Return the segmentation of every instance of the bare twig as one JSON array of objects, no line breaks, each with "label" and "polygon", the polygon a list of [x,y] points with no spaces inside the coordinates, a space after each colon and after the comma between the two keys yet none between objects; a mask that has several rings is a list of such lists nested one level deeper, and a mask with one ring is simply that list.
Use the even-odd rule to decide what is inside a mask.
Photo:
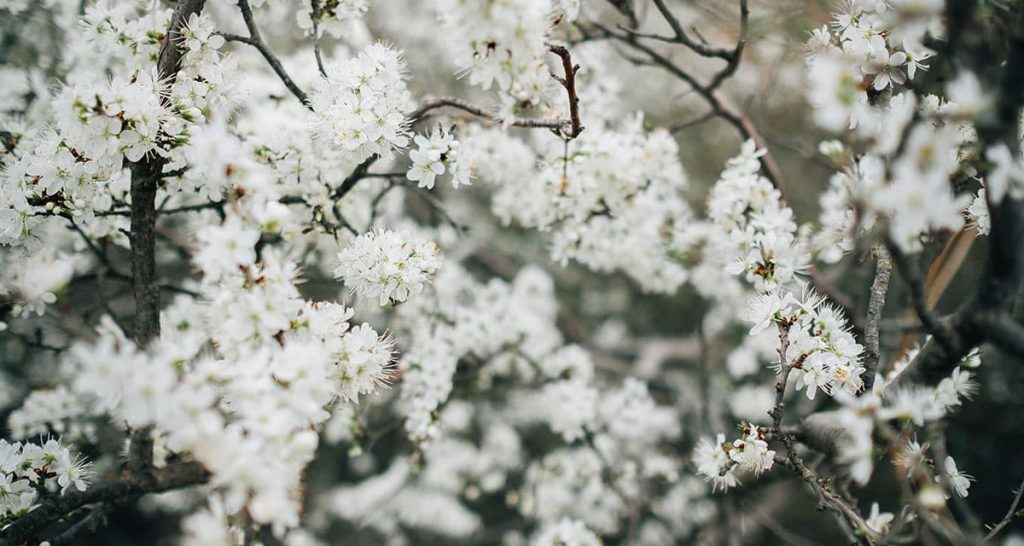
[{"label": "bare twig", "polygon": [[648,35],[639,35],[642,36],[682,44],[701,56],[720,58],[730,62],[733,56],[733,52],[726,48],[716,47],[712,47],[690,38],[683,29],[679,21],[670,11],[664,0],[653,0],[654,4],[662,16],[669,25],[674,34],[673,38],[660,37]]},{"label": "bare twig", "polygon": [[697,125],[701,124],[717,116],[717,113],[712,110],[693,119],[670,126],[668,130],[673,133],[685,130]]},{"label": "bare twig", "polygon": [[747,0],[740,0],[739,4],[740,8],[740,33],[736,45],[730,54],[727,65],[713,76],[707,87],[710,90],[714,90],[735,73],[738,67],[748,39],[749,19],[749,9]]},{"label": "bare twig", "polygon": [[566,139],[574,139],[582,132],[584,128],[581,124],[579,109],[579,99],[576,87],[576,75],[580,68],[579,64],[573,64],[570,53],[564,46],[556,45],[550,45],[548,50],[561,58],[564,77],[553,76],[562,84],[566,91],[570,114],[570,125],[569,130],[566,134]]},{"label": "bare twig", "polygon": [[326,78],[327,75],[322,58],[321,47],[321,35],[319,27],[319,20],[321,12],[319,0],[311,0],[311,18],[313,27],[314,53],[318,69],[321,75]]},{"label": "bare twig", "polygon": [[791,325],[787,322],[783,322],[778,325],[779,335],[779,344],[778,353],[780,361],[780,367],[778,376],[774,387],[776,392],[775,404],[769,414],[773,419],[774,430],[781,431],[781,424],[785,411],[784,397],[789,376],[792,366],[787,360],[787,355],[789,344],[789,332]]},{"label": "bare twig", "polygon": [[249,33],[249,37],[230,34],[221,34],[226,40],[244,43],[254,47],[259,51],[280,79],[289,90],[302,104],[311,109],[308,97],[304,91],[296,85],[287,73],[280,61],[270,50],[262,38],[254,18],[252,10],[247,0],[238,0],[238,5]]},{"label": "bare twig", "polygon": [[879,325],[885,301],[891,275],[892,263],[888,252],[883,245],[877,245],[874,251],[877,265],[875,277],[871,287],[864,334],[866,355],[864,361],[865,370],[863,374],[864,388],[863,392],[871,392],[881,356],[880,350]]},{"label": "bare twig", "polygon": [[1024,482],[1023,480],[1016,490],[1014,499],[1004,517],[996,526],[992,528],[982,541],[982,544],[987,544],[1001,532],[1005,528],[1011,523],[1016,516],[1018,508],[1024,495]]},{"label": "bare twig", "polygon": [[[423,118],[431,111],[446,107],[456,108],[493,123],[499,123],[503,121],[480,107],[454,97],[442,97],[426,101],[417,109],[405,115],[412,124]],[[516,127],[529,128],[545,128],[559,131],[569,126],[571,122],[564,120],[515,119],[511,125]]]},{"label": "bare twig", "polygon": [[[707,102],[716,116],[721,118],[734,128],[743,138],[753,140],[758,148],[765,148],[766,141],[751,121],[734,107],[722,93],[720,89],[712,88],[701,83],[696,77],[663,54],[638,41],[635,36],[627,33],[618,33],[599,23],[592,23],[588,25],[580,25],[582,32],[591,39],[611,39],[616,40],[636,51],[645,55],[649,64],[659,67],[689,85],[697,95]],[[765,175],[785,197],[781,172],[770,153],[765,153],[760,159]]]}]

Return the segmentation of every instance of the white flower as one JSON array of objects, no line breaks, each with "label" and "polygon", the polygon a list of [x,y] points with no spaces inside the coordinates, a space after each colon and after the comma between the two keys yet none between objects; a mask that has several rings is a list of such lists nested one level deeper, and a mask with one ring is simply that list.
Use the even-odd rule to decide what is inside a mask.
[{"label": "white flower", "polygon": [[768,445],[764,438],[764,433],[757,426],[748,425],[743,438],[735,440],[733,444],[733,449],[729,451],[729,457],[739,465],[740,469],[759,475],[765,471],[770,470],[774,463],[775,451],[768,449]]},{"label": "white flower", "polygon": [[193,259],[209,281],[214,281],[237,273],[240,267],[250,267],[257,260],[255,247],[260,238],[259,230],[244,224],[240,217],[231,214],[222,225],[208,225],[198,232],[196,236],[199,243],[199,248]]},{"label": "white flower", "polygon": [[983,235],[989,234],[991,229],[991,223],[986,196],[986,191],[983,187],[976,195],[967,209],[966,212],[971,224],[977,229],[978,234]]},{"label": "white flower", "polygon": [[1001,143],[990,147],[986,151],[986,159],[993,163],[993,167],[986,179],[986,189],[992,202],[996,204],[1001,203],[1004,197],[1008,195],[1015,200],[1024,197],[1024,159],[1019,156],[1013,158],[1013,155],[1005,144]]},{"label": "white flower", "polygon": [[[963,472],[959,471],[954,460],[951,456],[947,456],[944,461],[943,465],[943,469],[950,484],[958,495],[963,498],[966,498],[972,481],[974,481],[973,477]],[[936,481],[939,482],[940,478],[936,476]]]},{"label": "white flower", "polygon": [[879,504],[877,502],[872,504],[870,514],[865,523],[869,529],[877,533],[882,534],[887,533],[890,525],[894,518],[894,514],[887,512],[880,512]]},{"label": "white flower", "polygon": [[338,255],[339,266],[334,270],[335,276],[341,278],[350,289],[358,294],[378,300],[380,305],[404,302],[410,297],[421,292],[441,264],[437,246],[433,241],[388,230],[365,233],[351,241]]},{"label": "white flower", "polygon": [[409,156],[412,163],[407,176],[410,180],[418,181],[418,187],[432,189],[436,177],[447,172],[451,175],[451,183],[454,188],[469,184],[470,170],[460,160],[460,144],[445,129],[441,128],[432,132],[428,138],[418,134],[414,139],[418,149],[410,151]]},{"label": "white flower", "polygon": [[773,291],[761,295],[751,300],[745,315],[745,320],[754,324],[749,333],[751,335],[755,335],[769,328],[772,324],[785,320],[791,320],[798,306],[798,302],[789,291]]},{"label": "white flower", "polygon": [[895,459],[895,463],[904,469],[908,477],[918,470],[925,468],[926,460],[926,456],[925,452],[929,444],[922,445],[915,439],[907,441],[906,445],[898,452]]},{"label": "white flower", "polygon": [[389,383],[393,357],[392,350],[394,342],[389,336],[380,336],[367,323],[354,328],[343,336],[337,353],[341,391],[340,397],[347,401],[357,401],[359,395],[372,394],[380,386]]},{"label": "white flower", "polygon": [[714,441],[705,437],[700,439],[692,454],[692,462],[696,467],[698,473],[704,476],[706,481],[712,482],[714,492],[720,489],[724,492],[740,483],[731,469],[736,465],[731,459],[727,447],[725,434],[719,434]]},{"label": "white flower", "polygon": [[906,82],[906,75],[903,68],[907,61],[907,54],[901,51],[897,51],[885,57],[875,66],[878,70],[873,83],[874,90],[883,90],[891,84],[902,84]]},{"label": "white flower", "polygon": [[840,55],[831,52],[815,56],[809,64],[810,76],[809,100],[814,106],[815,121],[824,128],[835,131],[840,131],[856,124],[855,113],[867,103],[867,97],[862,85],[863,76],[859,72],[856,66]]},{"label": "white flower", "polygon": [[315,138],[324,147],[339,151],[354,162],[361,162],[374,154],[390,158],[394,149],[402,149],[408,144],[407,123],[403,111],[412,100],[404,79],[405,66],[399,54],[384,44],[375,44],[366,48],[356,57],[329,67],[327,78],[319,80],[309,98],[314,111],[312,126]]},{"label": "white flower", "polygon": [[[489,90],[493,84],[519,101],[536,101],[552,82],[546,63],[547,48],[545,44],[552,38],[552,0],[502,0],[483,2],[468,2],[461,0],[435,0],[434,5],[443,25],[443,33],[447,38],[453,60],[460,69],[469,74],[469,83]],[[570,5],[568,11],[577,11]]]}]

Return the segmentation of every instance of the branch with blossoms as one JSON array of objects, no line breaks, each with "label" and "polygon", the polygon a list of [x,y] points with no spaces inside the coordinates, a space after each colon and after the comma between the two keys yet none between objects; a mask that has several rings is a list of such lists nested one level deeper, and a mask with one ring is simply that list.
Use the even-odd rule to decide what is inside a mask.
[{"label": "branch with blossoms", "polygon": [[[713,17],[677,1],[447,0],[402,5],[346,0],[286,4],[243,0],[223,11],[185,0],[164,9],[139,3],[87,2],[80,14],[51,3],[9,3],[0,10],[28,13],[0,65],[11,110],[0,104],[0,350],[0,411],[13,442],[0,441],[0,544],[70,543],[93,531],[104,542],[135,503],[172,523],[184,543],[317,545],[332,540],[559,545],[641,544],[801,542],[795,521],[829,541],[864,544],[989,541],[1017,523],[1019,492],[995,513],[977,499],[990,493],[992,471],[962,454],[963,406],[992,402],[982,383],[1011,373],[982,344],[1014,357],[1024,356],[1024,328],[1012,315],[1024,268],[1024,168],[1019,137],[1024,19],[1017,18],[1007,46],[995,43],[985,11],[970,2],[848,2],[804,44],[793,44],[786,25],[767,24],[798,0],[751,9],[746,0],[721,5],[729,28],[712,28]],[[807,170],[777,163],[761,129],[784,107],[804,112],[794,130],[807,139],[827,134]],[[952,314],[938,304],[959,269],[976,237],[987,252],[975,289]],[[718,133],[686,131],[712,118],[743,140],[737,151],[718,153]],[[706,114],[682,123],[660,118],[689,98]],[[58,65],[38,71],[30,52],[51,42]],[[157,493],[183,490],[173,516]],[[726,157],[714,179],[698,183],[715,157]],[[35,31],[44,20],[64,38],[49,40]],[[757,89],[767,100],[743,103],[742,89]],[[807,206],[806,193],[821,186],[818,207]],[[806,505],[824,513],[817,519],[795,511]],[[796,64],[786,43],[807,52]],[[133,285],[113,293],[106,281]],[[755,525],[735,524],[748,511]]]}]

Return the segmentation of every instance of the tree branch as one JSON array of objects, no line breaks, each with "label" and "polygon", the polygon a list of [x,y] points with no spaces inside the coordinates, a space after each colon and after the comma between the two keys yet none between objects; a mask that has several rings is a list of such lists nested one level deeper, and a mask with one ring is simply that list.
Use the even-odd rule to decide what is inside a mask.
[{"label": "tree branch", "polygon": [[[151,154],[131,164],[131,197],[132,201],[130,238],[133,291],[136,306],[135,315],[134,339],[141,347],[160,334],[160,305],[159,290],[156,275],[154,230],[156,221],[155,202],[158,182],[161,178],[165,159],[157,154]],[[182,40],[181,30],[191,15],[199,13],[204,8],[205,0],[180,0],[176,5],[161,47],[157,65],[159,80],[165,87],[173,84],[179,69],[183,53],[178,44]],[[165,94],[160,100],[165,103],[169,100]]]},{"label": "tree branch", "polygon": [[[719,89],[703,85],[696,77],[663,54],[640,42],[633,35],[617,33],[599,23],[592,23],[588,25],[580,25],[581,31],[590,39],[611,39],[616,40],[645,55],[653,65],[661,68],[687,84],[710,106],[714,115],[721,118],[734,128],[743,138],[753,140],[758,148],[765,148],[767,143],[752,122],[732,105]],[[765,175],[785,197],[781,172],[771,153],[765,153],[760,159]]]},{"label": "tree branch", "polygon": [[223,33],[219,34],[227,40],[244,43],[254,47],[259,51],[285,86],[303,105],[312,110],[307,94],[300,88],[294,82],[287,73],[280,61],[269,48],[263,40],[256,24],[252,10],[247,0],[238,0],[238,5],[249,34],[249,37]]},{"label": "tree branch", "polygon": [[203,483],[207,477],[206,471],[197,463],[175,463],[153,473],[150,480],[143,482],[133,478],[127,478],[94,484],[84,492],[73,491],[63,495],[53,495],[35,509],[13,522],[5,529],[0,532],[0,546],[19,546],[35,537],[49,525],[80,508],[97,503],[116,503],[134,499],[144,494],[166,491]]},{"label": "tree branch", "polygon": [[[987,341],[997,341],[1016,353],[1020,340],[1014,341],[1019,325],[1003,319],[1017,298],[1024,276],[1024,253],[1020,252],[1020,241],[1024,240],[1024,201],[1006,196],[1001,203],[988,202],[992,227],[989,237],[988,256],[977,294],[957,312],[949,322],[951,347],[946,348],[937,343],[927,343],[908,367],[909,372],[918,375],[927,383],[936,384],[947,375],[970,350]],[[1017,123],[1024,100],[1024,4],[1017,8],[1014,27],[1007,43],[1007,57],[995,89],[995,108],[993,112],[982,112],[975,121],[980,143],[985,146],[1000,143],[1007,145],[1014,154],[1018,154]],[[948,11],[957,16],[949,18],[950,56],[982,78],[1001,63],[990,54],[984,38],[985,33],[976,19],[976,3],[957,0],[947,0]]]},{"label": "tree branch", "polygon": [[863,374],[864,388],[863,393],[871,392],[874,382],[881,356],[880,347],[879,324],[884,306],[891,275],[892,263],[890,255],[883,245],[877,245],[874,250],[877,264],[875,277],[871,287],[864,334],[866,355],[864,361],[865,370]]},{"label": "tree branch", "polygon": [[984,538],[981,544],[987,544],[1001,532],[1006,527],[1011,523],[1016,515],[1017,509],[1024,495],[1024,480],[1018,487],[1013,501],[1004,517]]},{"label": "tree branch", "polygon": [[674,37],[670,38],[648,35],[644,35],[636,34],[639,36],[657,39],[669,42],[682,44],[696,53],[702,56],[720,58],[731,62],[734,56],[734,52],[726,48],[708,46],[689,37],[683,29],[679,21],[670,11],[664,0],[652,0],[655,6],[673,31]]},{"label": "tree branch", "polygon": [[565,136],[569,139],[574,139],[582,132],[584,128],[581,124],[579,112],[579,99],[576,88],[576,75],[581,66],[574,65],[569,52],[564,46],[556,45],[550,45],[548,50],[561,58],[564,75],[564,77],[555,76],[556,80],[560,82],[566,91],[568,100],[570,115],[570,127]]},{"label": "tree branch", "polygon": [[[450,97],[441,97],[426,101],[417,109],[406,115],[407,119],[413,124],[423,118],[431,111],[446,107],[456,108],[491,122],[498,123],[504,121],[480,107],[458,98]],[[516,127],[529,128],[545,128],[553,130],[561,130],[570,124],[569,120],[561,120],[516,119],[511,125]]]}]

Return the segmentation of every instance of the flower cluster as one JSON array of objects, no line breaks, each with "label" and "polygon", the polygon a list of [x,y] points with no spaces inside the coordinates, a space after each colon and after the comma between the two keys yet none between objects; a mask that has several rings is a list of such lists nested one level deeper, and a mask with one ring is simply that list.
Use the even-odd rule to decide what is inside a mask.
[{"label": "flower cluster", "polygon": [[864,349],[854,338],[841,311],[836,307],[826,302],[824,297],[809,293],[799,300],[788,291],[772,291],[757,297],[751,302],[746,319],[754,325],[750,335],[760,333],[775,323],[786,329],[789,343],[786,359],[792,367],[790,374],[798,389],[806,389],[807,397],[812,400],[819,389],[832,396],[841,391],[853,395],[859,393],[863,386],[864,367],[859,364]]},{"label": "flower cluster", "polygon": [[364,49],[354,58],[336,63],[328,68],[328,77],[319,80],[310,96],[311,105],[314,111],[311,127],[316,138],[322,147],[342,150],[350,160],[359,163],[373,155],[391,157],[393,150],[406,147],[408,143],[407,121],[403,112],[412,100],[405,82],[405,66],[400,54],[388,46],[377,43]]},{"label": "flower cluster", "polygon": [[544,57],[547,52],[546,42],[550,40],[555,9],[552,0],[434,0],[435,8],[449,38],[453,58],[457,66],[468,73],[470,83],[488,89],[494,86],[521,102],[534,102],[543,95],[552,82]]},{"label": "flower cluster", "polygon": [[433,132],[428,136],[418,135],[413,139],[418,149],[410,151],[409,156],[412,163],[407,174],[407,179],[418,182],[418,187],[430,189],[434,187],[435,177],[448,173],[453,187],[457,189],[461,185],[469,185],[471,173],[469,168],[460,158],[460,143],[447,131],[442,128]]},{"label": "flower cluster", "polygon": [[7,424],[13,438],[43,437],[51,433],[74,440],[84,439],[91,440],[95,438],[96,425],[88,418],[93,412],[91,405],[71,391],[64,385],[60,385],[53,389],[32,391],[24,401],[21,407],[11,412]]},{"label": "flower cluster", "polygon": [[699,474],[712,483],[715,490],[721,489],[725,491],[740,484],[735,472],[748,472],[757,475],[771,469],[774,464],[775,451],[769,449],[765,437],[765,431],[750,423],[742,428],[743,436],[730,443],[726,442],[725,434],[719,434],[716,443],[704,437],[694,450],[693,461]]},{"label": "flower cluster", "polygon": [[11,444],[0,438],[0,524],[5,524],[27,513],[34,508],[41,491],[56,492],[58,488],[62,496],[71,488],[81,491],[86,491],[90,465],[74,454],[57,439],[49,439],[41,446],[35,444],[16,442]]},{"label": "flower cluster", "polygon": [[181,298],[163,312],[162,321],[170,326],[144,350],[137,348],[108,319],[96,344],[77,343],[72,349],[74,393],[88,398],[117,422],[134,429],[152,427],[155,465],[175,456],[187,456],[202,464],[211,474],[210,484],[224,497],[229,514],[245,508],[255,521],[272,526],[280,532],[297,524],[303,468],[314,458],[319,439],[313,428],[329,419],[331,406],[337,402],[354,403],[390,381],[393,341],[366,324],[349,327],[353,311],[337,303],[303,301],[296,288],[298,268],[274,249],[254,250],[259,233],[245,203],[260,196],[254,192],[235,205],[222,224],[209,223],[199,234],[206,245],[198,260],[205,274],[199,289],[205,296],[205,302]]},{"label": "flower cluster", "polygon": [[353,292],[377,301],[382,305],[390,303],[401,303],[422,291],[424,287],[441,265],[438,247],[433,241],[403,233],[387,230],[381,230],[364,234],[352,240],[338,255],[339,264],[334,271],[335,276],[342,279]]},{"label": "flower cluster", "polygon": [[[809,41],[811,78],[810,99],[815,106],[815,120],[823,126],[836,131],[855,127],[872,116],[868,102],[868,86],[876,93],[901,86],[914,78],[918,70],[928,70],[926,62],[935,52],[923,45],[927,33],[941,29],[942,5],[938,3],[907,1],[889,2],[856,1],[846,3],[841,11],[835,14],[831,28],[826,25],[814,31]],[[907,24],[908,17],[914,19],[913,24]]]},{"label": "flower cluster", "polygon": [[41,315],[45,312],[46,306],[57,302],[58,296],[66,287],[74,275],[74,264],[65,254],[56,252],[51,248],[38,251],[27,256],[8,255],[4,254],[0,255],[0,295],[11,297],[16,302],[12,309],[13,314],[17,316],[26,316],[32,314]]},{"label": "flower cluster", "polygon": [[[972,373],[964,369],[975,362],[974,357],[965,360],[935,387],[915,385],[890,387],[880,376],[876,381],[874,391],[857,397],[847,393],[840,393],[837,397],[842,409],[827,417],[811,416],[809,421],[832,420],[830,427],[836,427],[843,432],[837,436],[837,460],[849,467],[850,476],[859,484],[867,484],[871,476],[875,462],[873,434],[877,426],[887,430],[888,422],[895,421],[920,427],[938,421],[960,406],[964,399],[969,399],[977,391],[977,385],[972,379]],[[924,458],[903,453],[896,462],[912,473]],[[920,453],[923,449],[913,441],[914,453]],[[916,351],[908,355],[911,359]]]},{"label": "flower cluster", "polygon": [[[192,15],[183,31],[184,54],[180,70],[173,84],[160,81],[151,60],[157,56],[161,33],[165,31],[171,10],[158,10],[140,19],[132,19],[124,9],[102,2],[89,6],[85,20],[85,44],[75,50],[77,55],[106,50],[116,62],[110,67],[115,77],[98,79],[96,67],[82,60],[93,71],[73,72],[53,97],[47,97],[52,106],[52,124],[32,128],[18,135],[19,145],[5,160],[0,180],[0,244],[26,244],[35,240],[45,217],[58,215],[75,219],[86,233],[116,237],[124,219],[94,214],[126,201],[129,177],[124,160],[134,162],[150,155],[166,158],[170,171],[179,166],[182,152],[187,147],[191,128],[211,115],[227,112],[233,107],[231,76],[235,65],[217,51],[224,39],[213,33],[213,22],[209,16]],[[167,190],[184,190],[172,177],[168,179]]]},{"label": "flower cluster", "polygon": [[746,140],[739,155],[731,159],[712,190],[707,206],[708,220],[714,225],[713,236],[706,245],[711,254],[708,261],[717,259],[729,273],[744,275],[759,293],[774,287],[787,285],[808,268],[808,257],[799,240],[792,210],[781,201],[781,194],[768,179],[760,175],[760,159],[767,151],[757,148],[754,141]]},{"label": "flower cluster", "polygon": [[[678,148],[668,132],[663,130],[645,132],[642,117],[630,117],[617,128],[592,126],[566,148],[560,143],[545,150],[538,162],[508,135],[475,133],[476,142],[468,145],[465,151],[480,178],[498,185],[491,204],[495,214],[508,224],[514,221],[523,225],[553,232],[552,256],[563,263],[574,259],[598,272],[624,271],[648,292],[673,293],[688,279],[687,270],[675,259],[673,231],[690,220],[690,208],[679,192],[686,186],[686,176],[678,158]],[[504,165],[505,154],[510,154],[518,160]]]},{"label": "flower cluster", "polygon": [[[824,127],[838,131],[849,129],[873,145],[865,155],[855,158],[840,145],[830,145],[826,154],[841,167],[822,198],[822,229],[817,250],[831,254],[831,261],[837,260],[836,245],[848,250],[853,228],[871,229],[880,218],[888,231],[888,238],[904,252],[917,252],[931,232],[961,229],[971,198],[967,195],[956,195],[951,184],[963,161],[971,156],[975,131],[969,120],[990,107],[991,102],[983,95],[975,75],[965,71],[947,86],[948,100],[935,95],[919,96],[904,86],[920,70],[928,69],[925,61],[935,53],[923,45],[927,36],[941,35],[941,4],[906,2],[851,2],[836,16],[831,30],[827,26],[815,31],[810,41],[811,101],[816,107],[816,120]],[[997,168],[986,184],[1003,190],[1004,171]],[[969,215],[985,224],[982,202],[975,202]],[[985,153],[1000,156],[1000,148],[994,146]],[[1008,152],[1005,161],[993,160],[1000,165],[1010,164]]]}]

